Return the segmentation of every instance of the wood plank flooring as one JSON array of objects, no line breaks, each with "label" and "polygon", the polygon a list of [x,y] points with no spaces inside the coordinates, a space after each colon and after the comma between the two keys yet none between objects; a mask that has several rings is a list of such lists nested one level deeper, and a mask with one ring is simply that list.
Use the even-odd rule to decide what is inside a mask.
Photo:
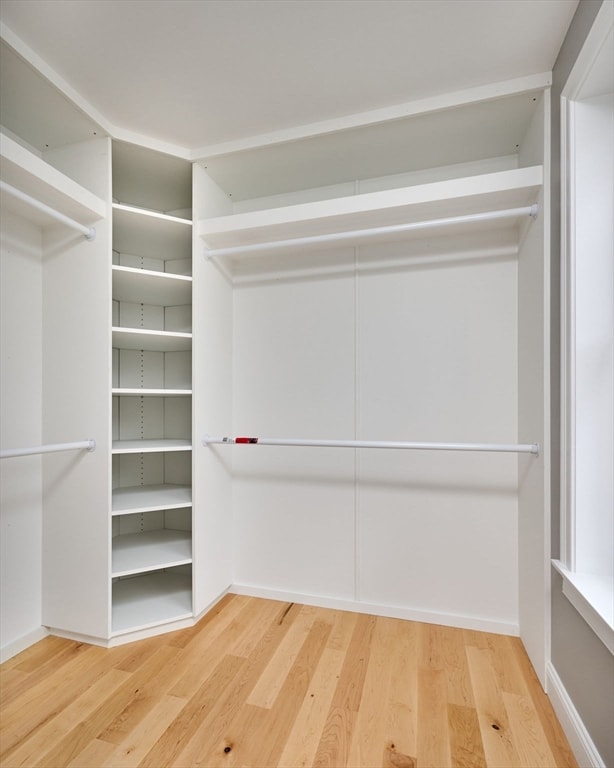
[{"label": "wood plank flooring", "polygon": [[378,768],[524,768],[576,768],[576,763],[545,694],[541,689],[519,639],[514,638],[246,597],[228,595],[195,627],[108,650],[50,636],[1,666],[0,763],[3,767],[34,766],[86,768],[143,766],[149,768],[319,766]]}]

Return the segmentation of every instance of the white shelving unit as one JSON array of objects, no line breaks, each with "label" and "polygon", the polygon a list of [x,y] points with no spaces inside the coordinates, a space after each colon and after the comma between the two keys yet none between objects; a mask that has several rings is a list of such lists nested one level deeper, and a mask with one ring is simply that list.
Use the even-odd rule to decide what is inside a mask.
[{"label": "white shelving unit", "polygon": [[[112,562],[112,637],[192,618],[192,519],[191,464],[192,441],[191,372],[192,338],[191,218],[187,218],[191,188],[185,164],[129,145],[114,144],[114,197],[124,202],[113,204],[114,252],[112,271],[113,299],[113,429]],[[169,173],[171,178],[182,177],[184,183],[171,185],[176,194],[173,199],[164,199]],[[182,214],[163,212],[169,208]]]},{"label": "white shelving unit", "polygon": [[[195,285],[205,335],[194,376],[202,388],[195,421],[204,434],[433,443],[540,443],[540,455],[516,456],[414,452],[268,446],[260,451],[223,445],[196,446],[200,479],[219,516],[211,526],[217,536],[233,536],[232,589],[276,599],[330,601],[336,606],[476,628],[538,636],[546,588],[528,567],[524,553],[548,545],[548,318],[549,108],[548,77],[536,77],[506,84],[433,100],[428,110],[365,125],[276,142],[264,141],[207,157],[195,165]],[[195,533],[197,550],[208,543],[201,529]],[[412,230],[370,232],[411,224]]]},{"label": "white shelving unit", "polygon": [[[89,244],[17,202],[9,235],[35,251],[43,302],[37,328],[29,325],[29,347],[43,350],[36,377],[43,383],[26,398],[43,406],[31,444],[63,442],[69,434],[96,438],[97,450],[79,459],[61,454],[42,458],[45,469],[26,478],[41,487],[40,531],[44,512],[42,588],[43,622],[60,633],[110,644],[191,624],[229,588],[260,595],[514,633],[519,626],[537,670],[547,587],[539,579],[548,542],[548,239],[549,77],[539,76],[436,98],[392,119],[287,141],[261,141],[191,163],[110,139],[15,54],[4,49],[1,71],[7,134],[1,140],[2,178],[87,226],[97,225],[97,240]],[[201,444],[205,433],[434,442],[540,443],[538,457],[383,451],[269,447],[260,451]],[[536,205],[537,217],[519,216],[356,239],[349,232]],[[12,385],[15,391],[31,386],[31,362],[24,353]],[[28,290],[26,271],[6,248],[11,266],[21,295]],[[342,242],[279,242],[323,236],[345,236]],[[234,252],[206,259],[207,251],[228,248]]]},{"label": "white shelving unit", "polygon": [[[109,270],[111,247],[110,140],[103,129],[61,94],[3,39],[0,43],[0,90],[2,94],[2,133],[0,137],[0,176],[3,182],[56,213],[50,213],[2,191],[2,309],[11,313],[11,322],[3,325],[3,350],[16,350],[3,357],[2,398],[10,407],[0,417],[3,445],[57,444],[87,437],[96,440],[96,451],[79,453],[52,453],[2,470],[2,504],[16,524],[5,545],[10,558],[3,563],[2,603],[10,596],[7,624],[19,627],[24,615],[57,633],[103,640],[109,636],[110,584],[108,571],[110,532],[110,420],[109,376],[111,300]],[[82,230],[96,229],[96,238],[87,242]]]}]

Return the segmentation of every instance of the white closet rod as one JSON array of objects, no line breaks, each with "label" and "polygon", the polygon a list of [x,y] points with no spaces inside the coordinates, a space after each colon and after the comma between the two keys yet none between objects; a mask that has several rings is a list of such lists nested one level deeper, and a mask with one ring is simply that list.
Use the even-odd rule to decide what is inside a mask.
[{"label": "white closet rod", "polygon": [[47,214],[53,218],[82,233],[88,241],[94,240],[96,236],[96,232],[95,228],[84,225],[25,193],[9,184],[0,180],[0,189],[8,194],[25,202],[31,206]]},{"label": "white closet rod", "polygon": [[82,441],[36,446],[19,449],[8,449],[0,451],[0,459],[57,452],[76,450],[83,450],[94,451],[96,447],[96,442],[92,439]]},{"label": "white closet rod", "polygon": [[434,228],[465,223],[472,223],[525,216],[536,218],[538,211],[538,204],[529,206],[429,220],[357,230],[301,237],[283,240],[273,241],[213,249],[205,247],[205,254],[207,258],[220,257],[259,252],[267,250],[308,245],[322,243],[329,243],[351,239],[400,233],[416,230]]},{"label": "white closet rod", "polygon": [[434,443],[379,441],[306,439],[286,438],[233,437],[213,437],[206,435],[203,440],[203,445],[218,444],[253,444],[275,446],[342,447],[353,448],[377,448],[423,450],[471,451],[494,452],[502,452],[539,454],[539,444],[506,444],[484,443]]}]

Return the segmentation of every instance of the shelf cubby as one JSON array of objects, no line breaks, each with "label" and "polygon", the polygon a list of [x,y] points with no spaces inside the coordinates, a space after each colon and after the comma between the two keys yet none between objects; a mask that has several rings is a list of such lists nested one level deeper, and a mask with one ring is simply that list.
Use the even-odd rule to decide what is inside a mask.
[{"label": "shelf cubby", "polygon": [[[127,397],[119,396],[113,397],[112,422],[112,433],[115,446],[120,444],[126,447],[135,442],[141,445],[152,444],[171,445],[168,440],[179,440],[182,444],[186,442],[191,445],[191,425],[192,417],[191,398],[187,396],[175,396],[167,397],[131,395]],[[176,446],[169,450],[177,450]]]},{"label": "shelf cubby", "polygon": [[113,246],[115,251],[154,259],[163,262],[188,259],[191,257],[192,238],[192,224],[190,220],[130,206],[114,203],[113,208],[114,239]]},{"label": "shelf cubby", "polygon": [[192,368],[191,350],[160,352],[138,349],[121,349],[113,348],[113,394],[152,394],[158,392],[165,395],[191,394]]},{"label": "shelf cubby", "polygon": [[113,578],[189,564],[192,562],[191,539],[191,532],[187,531],[164,528],[162,529],[120,535],[113,537],[112,554],[112,574]]},{"label": "shelf cubby", "polygon": [[192,481],[192,454],[186,445],[183,450],[159,451],[122,451],[121,443],[112,458],[112,516],[185,507],[191,507],[192,503],[191,485]]},{"label": "shelf cubby", "polygon": [[115,579],[112,588],[112,636],[118,635],[184,619],[190,619],[192,615],[192,578],[190,566],[181,566],[171,569]]},{"label": "shelf cubby", "polygon": [[114,301],[145,304],[164,307],[168,306],[191,305],[192,283],[192,277],[185,275],[180,275],[152,270],[118,265],[112,266],[113,297]]},{"label": "shelf cubby", "polygon": [[138,328],[128,328],[113,326],[112,331],[113,347],[119,349],[144,350],[158,352],[181,351],[190,350],[192,341],[192,334],[181,332],[153,330]]}]

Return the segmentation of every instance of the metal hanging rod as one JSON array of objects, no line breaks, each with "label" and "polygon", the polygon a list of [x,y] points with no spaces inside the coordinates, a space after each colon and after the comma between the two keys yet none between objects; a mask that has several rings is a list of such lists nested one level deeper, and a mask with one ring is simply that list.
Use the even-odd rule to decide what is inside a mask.
[{"label": "metal hanging rod", "polygon": [[8,449],[0,451],[0,459],[50,453],[74,450],[86,450],[91,452],[95,450],[96,446],[95,440],[91,439],[83,441],[71,442],[44,445],[18,449]]},{"label": "metal hanging rod", "polygon": [[82,233],[88,241],[93,241],[96,236],[96,232],[95,228],[84,225],[25,193],[9,184],[0,180],[0,189],[10,195],[49,215],[49,216]]},{"label": "metal hanging rod", "polygon": [[462,443],[403,442],[383,441],[341,440],[279,438],[244,437],[213,437],[206,435],[203,440],[203,445],[220,444],[252,444],[275,446],[369,448],[459,451],[499,452],[514,453],[527,453],[539,455],[539,444],[533,444]]},{"label": "metal hanging rod", "polygon": [[205,247],[205,254],[207,258],[219,257],[253,253],[289,247],[295,247],[322,243],[326,243],[391,234],[402,233],[417,230],[434,228],[466,223],[472,223],[525,216],[537,218],[539,206],[534,204],[529,206],[429,220],[357,230],[301,237],[296,238],[213,249]]}]

